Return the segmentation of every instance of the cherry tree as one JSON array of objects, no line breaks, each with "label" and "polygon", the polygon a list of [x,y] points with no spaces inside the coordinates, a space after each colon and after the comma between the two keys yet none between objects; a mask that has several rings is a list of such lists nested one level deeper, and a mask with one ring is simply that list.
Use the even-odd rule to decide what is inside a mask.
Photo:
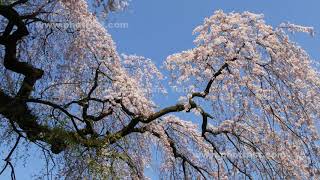
[{"label": "cherry tree", "polygon": [[120,0],[96,1],[74,0],[19,0],[15,1],[0,1],[1,50],[0,103],[1,144],[6,146],[3,167],[0,173],[11,172],[11,178],[15,178],[14,158],[21,154],[28,156],[28,149],[32,147],[39,150],[46,167],[38,174],[69,179],[109,179],[113,178],[128,179],[146,179],[145,170],[152,163],[155,149],[160,152],[161,160],[160,171],[163,179],[314,179],[320,176],[320,146],[318,124],[320,119],[320,77],[315,63],[301,47],[289,39],[288,32],[304,32],[314,36],[313,28],[287,23],[274,27],[264,24],[263,15],[248,12],[228,14],[218,10],[193,31],[197,36],[192,49],[168,56],[164,63],[172,84],[190,90],[179,98],[175,104],[166,108],[153,100],[155,96],[154,90],[158,89],[165,94],[163,82],[165,77],[150,59],[141,56],[120,54],[117,50],[112,38],[103,25],[103,18],[112,11],[122,10],[128,6],[128,1]]}]

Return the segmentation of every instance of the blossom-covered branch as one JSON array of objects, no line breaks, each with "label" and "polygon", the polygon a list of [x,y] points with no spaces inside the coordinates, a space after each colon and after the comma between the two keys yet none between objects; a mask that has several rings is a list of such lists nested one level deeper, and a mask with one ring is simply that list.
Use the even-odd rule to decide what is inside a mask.
[{"label": "blossom-covered branch", "polygon": [[[4,171],[9,166],[14,170],[10,158],[19,147],[19,143],[26,142],[43,150],[46,163],[56,169],[46,174],[55,173],[59,177],[74,179],[90,178],[95,179],[109,179],[114,177],[126,179],[145,179],[145,168],[152,163],[154,155],[153,150],[157,149],[161,157],[161,175],[165,178],[176,178],[223,179],[234,178],[253,179],[257,177],[269,179],[311,179],[320,175],[320,163],[319,132],[315,125],[320,117],[320,76],[318,70],[311,65],[313,61],[303,49],[290,40],[285,30],[312,33],[312,28],[285,23],[275,28],[264,23],[262,15],[247,12],[226,14],[222,11],[217,11],[193,31],[197,35],[194,48],[169,56],[164,63],[170,74],[171,83],[190,90],[187,94],[183,94],[176,104],[166,107],[154,101],[154,89],[160,89],[156,92],[167,93],[162,83],[166,81],[165,77],[151,60],[142,56],[119,54],[112,38],[100,21],[103,13],[123,9],[128,5],[128,1],[47,0],[49,1],[30,0],[28,1],[16,1],[0,5],[0,43],[3,47],[0,54],[3,60],[0,69],[0,120],[2,137],[18,138],[5,161]],[[61,28],[60,23],[66,23],[71,26]]]}]

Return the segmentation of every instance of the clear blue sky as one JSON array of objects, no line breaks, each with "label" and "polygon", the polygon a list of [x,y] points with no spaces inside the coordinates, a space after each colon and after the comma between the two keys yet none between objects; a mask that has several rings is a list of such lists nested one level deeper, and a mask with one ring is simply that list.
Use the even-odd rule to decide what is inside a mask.
[{"label": "clear blue sky", "polygon": [[[191,33],[195,26],[200,24],[205,17],[209,16],[216,10],[221,9],[226,12],[234,12],[250,11],[256,13],[263,13],[267,22],[272,25],[277,25],[285,21],[289,21],[293,23],[314,26],[320,33],[320,0],[314,0],[257,0],[202,0],[198,1],[194,0],[164,0],[160,1],[152,0],[133,0],[129,9],[126,13],[118,14],[112,17],[110,21],[121,22],[125,22],[129,23],[129,29],[109,29],[116,43],[120,52],[134,53],[146,56],[151,58],[155,61],[160,64],[166,56],[185,49],[193,47],[192,42],[194,38]],[[320,39],[318,34],[315,38],[311,38],[306,35],[298,35],[294,38],[313,55],[320,57]]]},{"label": "clear blue sky", "polygon": [[[129,24],[128,29],[110,29],[109,31],[117,44],[119,52],[122,53],[142,55],[153,59],[160,68],[164,59],[170,54],[193,47],[193,40],[192,31],[194,27],[202,23],[204,18],[211,15],[216,10],[221,9],[227,12],[236,11],[234,12],[250,11],[256,13],[264,13],[267,23],[275,26],[285,21],[314,27],[318,34],[313,38],[304,34],[294,34],[293,39],[306,49],[314,59],[320,59],[320,0],[225,0],[163,0],[159,1],[153,0],[132,0],[131,4],[128,10],[124,13],[112,15],[109,22],[124,22]],[[32,179],[30,175],[34,174],[34,169],[39,167],[39,162],[35,157],[28,159],[27,167],[17,166],[17,178],[25,180]],[[175,99],[170,96],[165,99],[160,101],[161,105],[173,104]],[[157,174],[151,171],[147,171],[153,179],[157,179]],[[40,153],[38,151],[30,153],[33,154]]]}]

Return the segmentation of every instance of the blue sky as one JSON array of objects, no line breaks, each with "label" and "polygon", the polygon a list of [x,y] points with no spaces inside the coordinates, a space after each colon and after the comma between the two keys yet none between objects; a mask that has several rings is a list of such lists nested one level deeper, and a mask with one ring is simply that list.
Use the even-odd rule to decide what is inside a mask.
[{"label": "blue sky", "polygon": [[[313,38],[305,34],[295,34],[292,38],[308,51],[312,58],[316,59],[320,59],[320,0],[314,0],[235,0],[164,0],[160,1],[152,0],[132,0],[130,7],[123,13],[118,13],[111,16],[109,22],[129,23],[128,29],[109,29],[116,43],[120,53],[135,54],[144,56],[153,59],[156,64],[160,67],[167,56],[176,52],[188,49],[193,47],[193,40],[192,31],[197,25],[201,24],[204,18],[211,15],[216,10],[221,9],[226,12],[235,12],[250,11],[256,13],[261,13],[265,15],[266,22],[274,26],[286,21],[293,23],[309,26],[313,26],[318,33]],[[27,160],[26,167],[18,165],[16,169],[18,179],[28,180],[36,172],[32,169],[39,169],[39,162],[36,156]],[[169,96],[165,99],[159,101],[163,105],[172,104],[176,99]],[[156,172],[148,171],[153,179],[157,179]],[[41,152],[31,152],[31,155]]]},{"label": "blue sky", "polygon": [[[320,0],[267,0],[263,1],[259,0],[202,0],[198,1],[194,0],[164,0],[160,1],[152,0],[133,0],[128,10],[124,13],[114,15],[110,20],[112,22],[125,22],[129,24],[128,29],[109,29],[109,30],[117,44],[119,52],[133,53],[151,58],[159,64],[170,54],[193,47],[193,42],[192,30],[203,21],[204,18],[211,15],[216,10],[221,9],[226,12],[240,12],[247,11],[264,14],[267,23],[275,26],[285,21],[289,21],[293,23],[310,26],[314,26],[316,30],[320,32],[320,21],[319,23],[320,13],[319,8],[320,4]],[[303,34],[298,34],[293,37],[304,47],[305,47],[312,56],[316,57],[320,55],[320,39],[318,35],[314,38],[309,37]]]}]

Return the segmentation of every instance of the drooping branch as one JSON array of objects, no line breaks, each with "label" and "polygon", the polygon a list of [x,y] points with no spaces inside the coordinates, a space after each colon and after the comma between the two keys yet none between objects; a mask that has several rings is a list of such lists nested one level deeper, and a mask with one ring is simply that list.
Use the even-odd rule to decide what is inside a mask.
[{"label": "drooping branch", "polygon": [[11,169],[11,178],[14,179],[15,179],[15,173],[14,168],[11,162],[11,157],[18,145],[20,141],[21,137],[20,135],[19,135],[14,145],[7,156],[4,160],[6,163],[2,170],[0,171],[0,175],[2,175],[4,171],[5,171],[8,166],[9,165]]}]

